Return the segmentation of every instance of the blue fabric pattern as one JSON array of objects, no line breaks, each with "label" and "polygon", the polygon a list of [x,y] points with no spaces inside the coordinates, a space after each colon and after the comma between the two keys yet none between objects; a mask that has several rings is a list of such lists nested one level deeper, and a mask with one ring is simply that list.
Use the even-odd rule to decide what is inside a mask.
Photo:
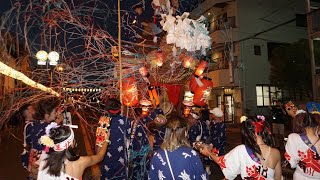
[{"label": "blue fabric pattern", "polygon": [[219,152],[219,156],[220,156],[224,155],[224,151],[226,142],[226,127],[224,123],[222,122],[217,122],[219,123],[215,123],[211,126],[210,131],[211,142],[213,145]]},{"label": "blue fabric pattern", "polygon": [[131,132],[131,125],[130,121],[127,117],[118,115],[113,115],[115,116],[111,116],[110,137],[110,143],[106,154],[102,162],[100,167],[101,173],[101,180],[109,179],[107,180],[114,179],[128,179],[128,171],[127,169],[128,165],[127,152],[127,148],[129,144],[129,140]]},{"label": "blue fabric pattern", "polygon": [[[203,167],[203,165],[199,157],[198,153],[190,148],[186,147],[181,147],[171,152],[167,151],[173,174],[176,179],[188,180],[192,179],[199,180],[205,180],[209,178]],[[156,152],[155,152],[151,162],[151,165],[149,173],[149,179],[156,180],[173,179],[170,170],[166,156],[164,150],[160,149]]]}]

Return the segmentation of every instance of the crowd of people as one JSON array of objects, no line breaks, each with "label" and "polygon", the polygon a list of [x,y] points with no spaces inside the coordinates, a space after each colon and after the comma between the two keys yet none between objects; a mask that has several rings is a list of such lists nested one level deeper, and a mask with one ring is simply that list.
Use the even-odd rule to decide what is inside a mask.
[{"label": "crowd of people", "polygon": [[[24,150],[22,154],[22,164],[29,172],[29,179],[51,180],[58,179],[81,179],[84,171],[88,167],[100,162],[101,179],[209,179],[211,173],[210,169],[215,168],[220,169],[226,179],[235,179],[239,174],[244,179],[282,179],[281,157],[279,149],[276,144],[273,131],[281,133],[283,127],[275,125],[279,121],[273,121],[272,128],[264,116],[260,115],[241,118],[241,127],[242,143],[229,152],[225,152],[226,140],[226,126],[223,121],[224,112],[219,108],[194,110],[188,115],[180,115],[172,105],[158,106],[146,114],[140,107],[126,113],[130,117],[122,116],[120,100],[110,98],[105,105],[107,113],[100,117],[96,145],[96,155],[90,156],[79,156],[77,144],[75,140],[75,134],[71,126],[61,124],[63,117],[61,113],[63,109],[53,100],[41,102],[36,106],[28,104],[22,107],[19,111],[25,120],[24,137]],[[320,113],[316,110],[298,110],[294,105],[290,104],[283,107],[296,112],[292,116],[292,132],[288,137],[285,149],[285,158],[292,168],[295,168],[294,179],[320,179],[320,160],[319,156],[320,148],[318,131],[320,123]]]}]

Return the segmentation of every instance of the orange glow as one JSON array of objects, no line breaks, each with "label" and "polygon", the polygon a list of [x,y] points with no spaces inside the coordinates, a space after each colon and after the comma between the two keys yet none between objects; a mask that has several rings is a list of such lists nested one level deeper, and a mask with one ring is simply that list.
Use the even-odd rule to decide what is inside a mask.
[{"label": "orange glow", "polygon": [[191,111],[191,108],[189,106],[185,106],[184,111],[184,116],[187,117],[188,117]]},{"label": "orange glow", "polygon": [[207,62],[203,60],[202,60],[197,69],[196,70],[195,75],[200,76],[202,75],[208,63],[209,62]]},{"label": "orange glow", "polygon": [[156,52],[156,62],[157,66],[161,67],[163,65],[164,61],[164,56],[162,52],[163,51],[160,51]]}]

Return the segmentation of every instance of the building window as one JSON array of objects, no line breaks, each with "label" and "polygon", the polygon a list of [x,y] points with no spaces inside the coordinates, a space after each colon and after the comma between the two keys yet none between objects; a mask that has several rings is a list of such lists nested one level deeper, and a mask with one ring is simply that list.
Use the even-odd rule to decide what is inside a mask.
[{"label": "building window", "polygon": [[282,96],[283,94],[282,90],[274,86],[266,85],[258,85],[256,86],[257,102],[257,106],[263,106],[261,107],[267,106],[271,106],[276,105],[276,101],[278,100],[282,100]]},{"label": "building window", "polygon": [[261,46],[258,45],[254,45],[254,55],[259,55],[260,57],[261,53]]}]

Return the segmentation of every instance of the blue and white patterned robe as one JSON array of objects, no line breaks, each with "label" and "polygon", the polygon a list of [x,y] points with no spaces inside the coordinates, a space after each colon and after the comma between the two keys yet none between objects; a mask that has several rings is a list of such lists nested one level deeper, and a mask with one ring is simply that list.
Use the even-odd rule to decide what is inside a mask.
[{"label": "blue and white patterned robe", "polygon": [[[142,119],[132,122],[132,132],[130,140],[131,140],[130,153],[130,159],[132,166],[132,174],[129,175],[130,179],[147,179],[147,174],[150,164],[150,159],[149,154],[150,150],[150,146],[148,138],[147,129]],[[135,128],[133,127],[136,126]]]},{"label": "blue and white patterned robe", "polygon": [[111,116],[110,137],[110,143],[105,156],[102,162],[100,167],[101,173],[101,180],[109,179],[118,179],[116,180],[128,179],[128,173],[127,169],[128,165],[128,161],[127,156],[128,158],[127,148],[129,144],[129,140],[131,132],[131,121],[127,117],[118,115]]},{"label": "blue and white patterned robe", "polygon": [[36,121],[26,121],[26,123],[24,127],[24,131],[23,135],[24,135],[23,151],[21,155],[22,161],[22,166],[27,169],[28,169],[29,162],[30,150],[32,147],[32,139],[33,123]]},{"label": "blue and white patterned robe", "polygon": [[[167,151],[173,174],[176,180],[180,179],[185,180],[189,180],[193,179],[198,180],[205,180],[209,178],[203,167],[203,165],[199,157],[198,153],[190,148],[186,147],[180,147],[172,152]],[[149,179],[154,180],[166,180],[164,179],[173,180],[172,176],[164,150],[160,149],[156,152],[155,152],[152,160],[150,169],[149,174]]]},{"label": "blue and white patterned robe", "polygon": [[226,127],[224,123],[222,122],[218,122],[216,123],[212,123],[212,125],[210,129],[210,132],[211,142],[215,148],[219,151],[219,156],[220,156],[224,155],[224,151],[226,142]]},{"label": "blue and white patterned robe", "polygon": [[188,134],[189,136],[188,138],[191,145],[198,140],[204,143],[205,143],[210,134],[209,126],[207,121],[199,120],[194,124],[194,125],[190,127]]}]

